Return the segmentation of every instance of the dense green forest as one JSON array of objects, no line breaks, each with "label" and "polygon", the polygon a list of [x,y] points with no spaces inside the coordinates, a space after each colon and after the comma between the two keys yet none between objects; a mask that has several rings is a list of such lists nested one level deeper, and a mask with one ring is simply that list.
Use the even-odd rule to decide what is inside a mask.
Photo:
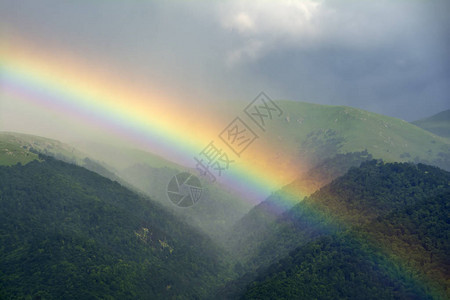
[{"label": "dense green forest", "polygon": [[292,252],[277,263],[271,266],[258,277],[256,281],[249,285],[242,299],[431,299],[422,288],[416,287],[412,281],[401,277],[395,266],[389,266],[389,262],[383,256],[369,248],[363,240],[356,238],[347,232],[324,236]]},{"label": "dense green forest", "polygon": [[300,176],[291,183],[280,190],[274,193],[264,201],[256,206],[233,227],[229,234],[227,246],[232,252],[236,253],[244,260],[252,255],[271,234],[274,227],[270,225],[276,221],[280,214],[288,210],[306,196],[297,191],[311,191],[311,193],[340,176],[345,174],[351,167],[359,167],[363,161],[372,160],[372,156],[366,151],[338,154],[330,158],[325,158],[316,166]]},{"label": "dense green forest", "polygon": [[243,294],[245,299],[292,299],[295,294],[298,299],[335,299],[340,298],[363,299],[426,299],[431,298],[444,299],[450,296],[450,263],[448,259],[450,227],[449,205],[450,193],[450,173],[431,166],[402,163],[387,164],[374,160],[362,164],[360,168],[353,168],[346,174],[327,185],[279,217],[268,228],[264,240],[252,257],[246,257],[246,265],[254,265],[239,279],[227,284],[219,293],[225,297],[238,297]]},{"label": "dense green forest", "polygon": [[42,161],[33,161],[24,166],[19,164],[0,168],[0,299],[181,299],[207,298],[208,293],[222,280],[227,271],[221,251],[207,238],[150,200],[140,197],[119,184],[83,168],[46,157],[41,157]]},{"label": "dense green forest", "polygon": [[[116,182],[83,168],[44,156],[25,165],[0,166],[0,299],[212,299],[390,299],[444,299],[449,297],[450,285],[449,237],[450,231],[450,173],[428,165],[407,163],[386,163],[371,159],[365,151],[329,160],[308,173],[312,176],[322,176],[324,181],[343,173],[345,169],[363,162],[360,167],[354,167],[287,211],[275,214],[270,218],[251,218],[256,214],[251,212],[237,226],[248,225],[247,232],[261,225],[261,229],[245,243],[244,232],[236,230],[229,238],[240,241],[224,250],[210,239],[150,199],[138,195]],[[275,205],[281,191],[266,202]],[[266,206],[265,217],[269,216],[270,210]],[[324,175],[322,169],[329,169]]]}]

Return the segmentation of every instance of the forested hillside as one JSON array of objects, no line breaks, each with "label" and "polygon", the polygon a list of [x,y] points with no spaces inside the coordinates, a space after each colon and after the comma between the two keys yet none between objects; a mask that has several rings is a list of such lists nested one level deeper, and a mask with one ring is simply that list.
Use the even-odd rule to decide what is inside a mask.
[{"label": "forested hillside", "polygon": [[411,279],[402,277],[396,266],[390,264],[383,256],[369,248],[362,239],[358,239],[348,233],[339,233],[321,237],[292,252],[283,259],[270,267],[258,277],[256,281],[249,285],[242,299],[432,299],[422,287],[417,287]]},{"label": "forested hillside", "polygon": [[[265,239],[251,258],[246,256],[245,264],[254,268],[221,291],[221,295],[232,298],[243,294],[245,299],[290,299],[294,298],[305,299],[317,298],[322,299],[348,298],[355,299],[444,299],[450,295],[450,264],[448,260],[450,228],[449,219],[450,173],[431,166],[402,163],[385,164],[374,160],[362,164],[361,168],[353,168],[346,174],[327,185],[279,217],[268,227]],[[244,289],[243,283],[249,284]]]},{"label": "forested hillside", "polygon": [[152,201],[134,194],[119,184],[80,167],[40,156],[42,161],[32,161],[26,165],[0,166],[0,298],[11,299],[27,298],[40,299],[170,299],[207,298],[208,293],[221,281],[226,270],[221,251],[214,246],[209,239],[179,220]]},{"label": "forested hillside", "polygon": [[204,232],[218,242],[223,241],[223,235],[238,220],[250,210],[251,205],[236,194],[229,191],[206,180],[202,180],[202,186],[204,187],[201,205],[197,205],[187,210],[181,210],[167,198],[167,185],[172,177],[186,169],[184,167],[166,160],[161,157],[145,151],[127,148],[115,148],[111,145],[104,145],[95,147],[88,154],[56,140],[25,134],[6,132],[0,132],[0,165],[13,165],[19,162],[24,164],[37,159],[39,154],[50,156],[63,161],[81,166],[102,176],[118,182],[130,189],[146,195],[166,208],[178,217],[183,219],[189,224]]},{"label": "forested hillside", "polygon": [[270,234],[271,228],[271,223],[275,222],[279,215],[288,210],[305,197],[336,178],[344,174],[352,167],[359,167],[362,162],[372,159],[372,156],[366,151],[352,153],[338,154],[331,158],[326,159],[316,166],[300,176],[294,181],[280,190],[273,194],[267,199],[255,207],[236,224],[229,233],[227,244],[231,251],[239,254],[241,258],[249,256],[253,252],[263,243]]}]

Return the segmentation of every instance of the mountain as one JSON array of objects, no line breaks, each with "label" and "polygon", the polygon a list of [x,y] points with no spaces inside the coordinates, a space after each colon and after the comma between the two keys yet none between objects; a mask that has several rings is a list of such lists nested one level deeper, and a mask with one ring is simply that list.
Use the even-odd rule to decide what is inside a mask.
[{"label": "mountain", "polygon": [[[344,173],[352,166],[358,166],[363,161],[369,158],[379,158],[389,162],[400,161],[426,162],[450,169],[450,144],[448,140],[436,136],[405,121],[344,106],[331,106],[289,101],[276,101],[284,112],[282,118],[274,118],[260,138],[259,147],[251,147],[248,155],[242,158],[252,163],[253,156],[251,151],[258,151],[268,148],[267,164],[277,166],[277,174],[270,174],[275,178],[279,175],[285,178],[286,189],[300,190],[304,194],[295,196],[300,200]],[[125,180],[178,214],[220,241],[229,231],[233,235],[242,234],[240,242],[235,240],[226,242],[225,246],[233,248],[235,243],[240,247],[249,247],[248,251],[252,251],[253,243],[245,242],[250,235],[258,236],[260,231],[266,226],[258,220],[248,220],[256,216],[266,216],[265,210],[271,210],[274,206],[281,207],[275,200],[282,198],[276,193],[269,198],[267,202],[253,208],[237,195],[206,182],[201,183],[206,187],[203,202],[186,210],[180,210],[167,200],[166,191],[167,182],[183,168],[167,163],[158,163],[153,154],[142,151],[134,152],[129,150],[112,148],[97,151],[104,157],[112,157],[108,164],[125,156],[129,166],[119,169],[119,173]],[[284,209],[289,209],[296,201],[289,201]],[[251,209],[258,212],[245,215]],[[255,165],[262,163],[254,161]],[[245,216],[245,220],[238,221]]]},{"label": "mountain", "polygon": [[280,163],[280,172],[288,172],[295,175],[287,184],[300,175],[289,171],[294,166],[302,167],[302,171],[307,171],[326,159],[336,155],[367,150],[374,158],[383,160],[387,162],[420,162],[438,166],[450,171],[450,140],[437,136],[412,124],[402,120],[350,107],[313,104],[309,103],[288,101],[276,101],[276,103],[284,112],[281,118],[274,118],[261,137],[261,147],[271,150],[272,155],[270,159],[276,162],[276,156],[281,154],[287,162],[285,166]]},{"label": "mountain", "polygon": [[441,137],[450,138],[450,109],[448,109],[432,116],[412,122],[412,124],[429,131]]},{"label": "mountain", "polygon": [[156,155],[142,150],[95,143],[77,143],[83,150],[56,140],[20,133],[2,132],[0,136],[0,164],[11,165],[20,162],[24,164],[37,158],[39,153],[81,166],[119,183],[139,193],[147,195],[190,224],[203,231],[218,241],[223,241],[223,235],[230,229],[232,225],[248,212],[251,208],[250,204],[242,199],[237,195],[219,186],[210,184],[208,181],[202,180],[203,194],[201,202],[194,206],[186,209],[182,209],[173,204],[167,197],[167,186],[172,177],[187,170],[186,168]]},{"label": "mountain", "polygon": [[73,144],[89,154],[93,159],[104,161],[107,165],[111,165],[120,177],[140,192],[147,195],[164,206],[185,221],[206,233],[217,241],[223,242],[223,235],[241,218],[251,209],[251,205],[241,197],[222,186],[213,184],[199,176],[203,190],[200,202],[193,206],[183,209],[175,205],[167,197],[167,186],[171,179],[179,173],[188,171],[195,175],[197,171],[182,166],[149,152],[131,148],[89,142],[79,143]]},{"label": "mountain", "polygon": [[3,134],[0,134],[0,165],[14,165],[18,163],[25,164],[31,161],[38,159],[38,155],[28,150],[28,147],[21,145],[14,140],[12,136]]},{"label": "mountain", "polygon": [[[120,172],[122,178],[131,183],[141,191],[150,196],[178,216],[190,224],[203,231],[220,243],[224,241],[224,236],[232,227],[241,218],[250,210],[252,206],[240,196],[225,188],[211,183],[199,176],[202,188],[202,197],[198,203],[188,208],[183,209],[175,205],[168,200],[167,191],[167,187],[170,180],[181,171],[175,169],[164,167],[160,168],[151,166],[148,164],[137,164]],[[197,174],[195,170],[189,170],[193,175]]]},{"label": "mountain", "polygon": [[374,160],[363,163],[360,168],[352,168],[344,175],[333,181],[280,216],[267,227],[264,240],[254,252],[252,258],[247,257],[242,263],[249,271],[240,278],[226,285],[221,291],[222,295],[244,295],[243,299],[270,299],[274,295],[282,299],[297,298],[301,299],[322,298],[395,299],[446,299],[449,295],[450,287],[448,283],[450,265],[448,260],[450,227],[448,219],[450,192],[450,173],[432,166],[403,163],[385,163]]},{"label": "mountain", "polygon": [[124,183],[115,173],[115,170],[110,166],[90,158],[86,154],[71,146],[53,139],[27,134],[12,132],[0,132],[0,165],[13,165],[19,162],[25,164],[33,160],[38,159],[38,154],[44,154],[66,162],[75,164],[86,168],[112,180]]},{"label": "mountain", "polygon": [[0,142],[5,143],[12,144],[16,146],[34,153],[38,152],[67,162],[80,164],[86,156],[85,154],[70,146],[59,141],[53,139],[32,135],[22,133],[10,132],[0,132]]},{"label": "mountain", "polygon": [[101,298],[128,299],[156,299],[207,298],[208,293],[224,279],[227,272],[224,255],[212,241],[153,201],[133,193],[119,184],[86,169],[41,155],[38,159],[24,165],[0,166],[0,298],[87,299]]},{"label": "mountain", "polygon": [[241,299],[387,299],[434,299],[426,291],[415,285],[411,279],[399,279],[395,271],[386,267],[389,263],[384,257],[367,250],[364,242],[349,235],[349,234],[337,234],[321,237],[292,252],[287,256],[275,264],[271,266],[252,283],[248,286]]},{"label": "mountain", "polygon": [[270,229],[281,214],[288,210],[302,199],[307,192],[312,193],[321,187],[329,183],[334,179],[345,174],[352,167],[359,167],[362,162],[373,159],[367,151],[358,152],[342,154],[338,154],[332,158],[327,159],[278,191],[274,193],[267,199],[250,210],[242,219],[237,222],[229,232],[227,245],[231,252],[238,253],[240,257],[244,259],[252,256],[265,240],[269,239]]},{"label": "mountain", "polygon": [[[450,174],[444,170],[417,162],[426,162],[449,169],[450,141],[404,121],[346,107],[318,105],[285,101],[277,101],[284,112],[282,118],[274,118],[253,148],[241,158],[242,162],[276,166],[264,169],[270,178],[282,177],[282,187],[253,209],[239,196],[222,187],[202,181],[203,199],[190,208],[178,208],[167,199],[167,187],[173,176],[188,169],[145,151],[108,145],[86,146],[82,150],[50,139],[14,133],[0,133],[0,298],[104,298],[209,299],[213,297],[231,299],[242,297],[249,299],[282,298],[404,298],[411,299],[446,298],[448,289],[448,206]],[[257,151],[266,153],[265,161],[258,161]]]},{"label": "mountain", "polygon": [[291,162],[289,171],[296,176],[293,180],[251,210],[229,231],[227,244],[230,250],[243,260],[244,266],[253,257],[258,256],[257,252],[261,245],[271,239],[271,231],[279,215],[288,210],[297,203],[336,178],[344,174],[352,167],[357,167],[366,160],[377,158],[389,162],[423,162],[435,165],[450,171],[450,144],[448,140],[437,136],[416,126],[401,120],[349,107],[320,105],[299,102],[279,101],[276,103],[284,110],[284,118],[274,119],[264,136],[268,143],[277,145],[276,149]]}]

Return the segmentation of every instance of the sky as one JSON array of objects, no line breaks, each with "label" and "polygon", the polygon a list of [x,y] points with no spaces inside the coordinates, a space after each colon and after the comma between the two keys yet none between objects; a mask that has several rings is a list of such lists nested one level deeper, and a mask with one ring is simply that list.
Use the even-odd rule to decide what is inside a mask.
[{"label": "sky", "polygon": [[[107,1],[0,0],[0,48],[17,40],[24,41],[31,52],[44,53],[49,56],[69,57],[88,65],[95,65],[98,70],[121,78],[124,85],[138,83],[160,93],[189,108],[191,113],[197,109],[205,114],[213,109],[216,115],[231,101],[241,101],[243,107],[262,90],[273,98],[324,104],[351,106],[411,121],[432,115],[450,107],[450,20],[447,16],[450,6],[449,2],[444,0],[418,1],[414,0],[346,1],[282,0],[212,1]],[[70,122],[56,112],[38,107],[28,106],[7,97],[0,92],[0,129],[55,135],[62,135],[65,126],[54,125]]]}]

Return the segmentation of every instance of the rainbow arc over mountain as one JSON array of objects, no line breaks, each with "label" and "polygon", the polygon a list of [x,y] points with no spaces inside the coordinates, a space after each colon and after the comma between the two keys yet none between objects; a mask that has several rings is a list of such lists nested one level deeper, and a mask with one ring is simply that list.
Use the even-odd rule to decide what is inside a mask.
[{"label": "rainbow arc over mountain", "polygon": [[[96,127],[100,127],[120,138],[134,143],[149,151],[159,154],[169,153],[168,159],[194,166],[193,156],[200,152],[220,131],[223,124],[204,124],[198,121],[198,111],[188,111],[179,100],[168,97],[161,92],[143,88],[104,71],[95,64],[88,64],[79,59],[67,55],[62,51],[53,51],[50,55],[43,49],[21,40],[17,39],[0,49],[0,85],[2,94],[22,102],[26,105],[33,105],[60,113],[61,115]],[[277,164],[266,164],[271,149],[257,149],[251,152],[252,160],[240,159],[238,164],[234,164],[229,175],[221,178],[222,184],[230,188],[238,185],[243,201],[252,201],[256,198],[262,200],[277,188],[288,183],[285,178],[280,179],[280,171]],[[312,188],[304,187],[300,189],[292,189],[287,196],[280,200],[279,207],[274,207],[278,212],[283,210],[286,202],[291,206],[313,191]],[[292,175],[298,166],[292,166]],[[426,281],[416,283],[427,285]],[[179,129],[191,128],[187,131]],[[258,165],[258,161],[264,162]]]}]

